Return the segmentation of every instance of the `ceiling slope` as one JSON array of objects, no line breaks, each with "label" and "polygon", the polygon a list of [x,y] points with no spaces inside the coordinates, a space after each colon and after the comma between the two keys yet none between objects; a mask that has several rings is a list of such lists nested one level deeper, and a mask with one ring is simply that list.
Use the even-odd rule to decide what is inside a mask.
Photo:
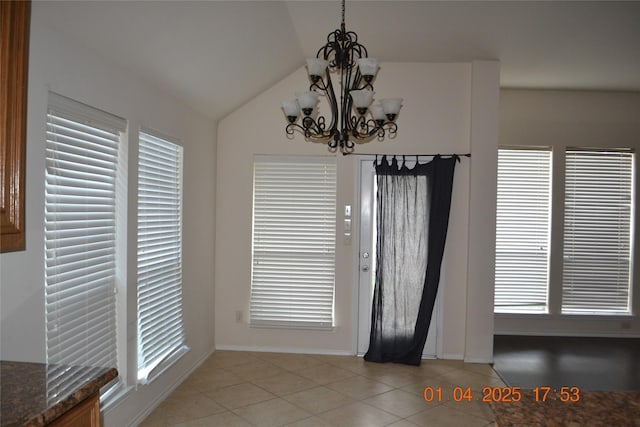
[{"label": "ceiling slope", "polygon": [[[304,58],[313,56],[325,42],[328,34],[339,27],[341,7],[339,1],[189,1],[127,2],[115,1],[67,2],[48,1],[34,3],[52,28],[121,64],[211,118],[219,119],[304,64]],[[459,1],[349,1],[346,6],[346,29],[356,31],[371,55],[383,62],[454,62],[481,59],[499,60],[501,64],[501,85],[505,87],[640,91],[640,2],[518,1],[507,2]]]}]

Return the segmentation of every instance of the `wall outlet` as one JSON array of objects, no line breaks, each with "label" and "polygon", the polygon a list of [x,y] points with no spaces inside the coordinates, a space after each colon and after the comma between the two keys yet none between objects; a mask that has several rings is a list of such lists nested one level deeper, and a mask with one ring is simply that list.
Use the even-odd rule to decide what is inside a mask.
[{"label": "wall outlet", "polygon": [[243,320],[243,311],[241,310],[236,310],[235,313],[235,317],[236,323],[241,323]]}]

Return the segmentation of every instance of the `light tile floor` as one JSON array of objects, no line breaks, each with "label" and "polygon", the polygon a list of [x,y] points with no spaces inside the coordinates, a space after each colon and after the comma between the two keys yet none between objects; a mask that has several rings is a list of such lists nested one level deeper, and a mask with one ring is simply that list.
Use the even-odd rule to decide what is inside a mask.
[{"label": "light tile floor", "polygon": [[[505,385],[489,365],[479,364],[466,364],[460,361],[438,360],[426,360],[418,367],[393,364],[368,363],[359,357],[223,351],[216,351],[142,423],[142,427],[169,426],[191,427],[200,426],[287,426],[310,427],[334,426],[357,427],[391,426],[396,427],[429,426],[483,427],[493,425],[493,415],[488,405],[481,402],[483,387],[501,387]],[[441,388],[440,399],[435,392],[433,401],[427,402],[424,397],[425,387]],[[460,399],[469,388],[472,400]]]}]

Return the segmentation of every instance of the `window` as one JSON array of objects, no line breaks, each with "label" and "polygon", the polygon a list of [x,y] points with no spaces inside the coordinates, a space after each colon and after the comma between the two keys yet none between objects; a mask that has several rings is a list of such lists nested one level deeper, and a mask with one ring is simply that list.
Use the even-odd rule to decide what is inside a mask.
[{"label": "window", "polygon": [[139,143],[138,205],[137,226],[137,293],[138,381],[142,383],[149,381],[172,363],[186,351],[182,307],[182,246],[183,148],[163,137],[159,137],[149,132],[140,132]]},{"label": "window", "polygon": [[334,283],[335,275],[336,193],[336,169],[335,158],[279,157],[258,156],[254,163],[253,239],[252,281],[250,307],[250,323],[256,326],[331,328],[333,324]]},{"label": "window", "polygon": [[[634,194],[633,181],[633,153],[628,150],[565,149],[553,153],[564,166],[564,174],[551,177],[551,150],[499,149],[497,199],[495,313],[534,313],[616,315],[631,313],[632,242]],[[550,210],[551,188],[564,190],[564,202],[555,210]],[[549,231],[553,223],[563,225],[560,244],[550,248],[549,242],[554,238]],[[550,279],[551,268],[558,272],[554,280]]]},{"label": "window", "polygon": [[495,312],[530,313],[547,313],[549,266],[551,151],[546,150],[500,149],[498,160],[498,180],[496,226],[495,308]]},{"label": "window", "polygon": [[567,150],[566,155],[563,284],[562,312],[578,314],[626,314],[630,312],[630,291],[631,227],[632,201],[632,154],[628,152]]},{"label": "window", "polygon": [[[126,129],[126,122],[120,118],[50,92],[47,118],[45,188],[45,284],[46,360],[50,364],[117,367],[116,328],[116,284],[118,276],[117,237],[118,166],[120,135]],[[54,371],[48,373],[49,389],[60,387],[59,392],[64,394],[64,386],[56,384],[57,375]]]}]

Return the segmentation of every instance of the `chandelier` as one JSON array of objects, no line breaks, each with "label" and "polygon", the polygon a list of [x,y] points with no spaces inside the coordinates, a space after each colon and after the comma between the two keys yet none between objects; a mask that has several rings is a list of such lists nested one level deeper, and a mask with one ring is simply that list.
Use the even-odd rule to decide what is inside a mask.
[{"label": "chandelier", "polygon": [[[356,143],[370,142],[375,137],[382,141],[388,133],[389,137],[394,137],[398,129],[395,121],[402,104],[402,98],[389,98],[372,105],[374,93],[372,83],[377,73],[379,66],[377,59],[368,57],[367,50],[359,41],[356,32],[345,30],[345,0],[342,0],[342,20],[340,28],[327,35],[327,42],[317,53],[316,58],[307,59],[307,70],[311,84],[308,91],[296,92],[296,99],[284,100],[282,107],[288,122],[286,129],[287,135],[292,136],[296,130],[302,133],[307,140],[327,143],[330,151],[334,152],[339,148],[344,155],[353,152]],[[320,95],[325,98],[331,110],[329,119],[319,113],[318,103]],[[330,73],[338,73],[340,87],[337,97]]]}]

